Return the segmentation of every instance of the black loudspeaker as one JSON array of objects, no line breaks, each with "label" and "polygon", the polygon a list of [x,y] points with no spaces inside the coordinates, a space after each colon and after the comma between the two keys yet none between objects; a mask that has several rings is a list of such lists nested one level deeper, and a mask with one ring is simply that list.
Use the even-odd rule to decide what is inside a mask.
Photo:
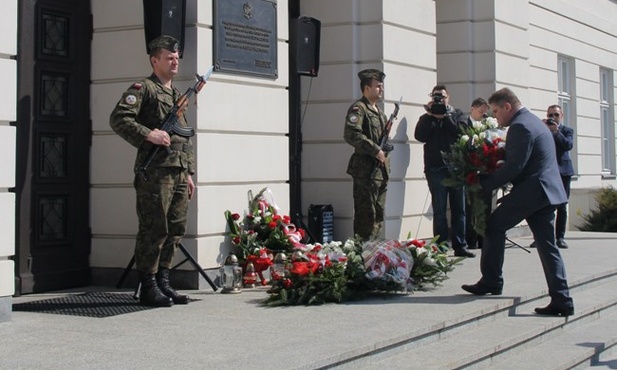
[{"label": "black loudspeaker", "polygon": [[333,207],[330,205],[315,205],[311,204],[309,207],[308,218],[309,235],[316,240],[313,242],[322,243],[327,243],[333,241],[334,224]]},{"label": "black loudspeaker", "polygon": [[143,0],[144,28],[145,34],[146,50],[149,55],[150,51],[147,45],[154,39],[162,35],[166,35],[174,37],[179,41],[180,45],[179,55],[182,57],[184,46],[185,30],[186,0]]},{"label": "black loudspeaker", "polygon": [[295,47],[292,53],[292,60],[298,75],[317,76],[319,67],[320,39],[320,34],[321,22],[313,17],[302,16],[292,21],[292,39],[295,43]]}]

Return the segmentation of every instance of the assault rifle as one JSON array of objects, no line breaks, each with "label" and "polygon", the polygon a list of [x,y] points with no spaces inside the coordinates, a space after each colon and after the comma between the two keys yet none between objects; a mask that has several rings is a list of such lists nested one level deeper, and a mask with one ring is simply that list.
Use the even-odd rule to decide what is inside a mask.
[{"label": "assault rifle", "polygon": [[[394,103],[395,104],[395,108],[391,115],[386,123],[384,131],[379,141],[379,145],[381,149],[384,153],[386,157],[394,148],[390,141],[389,136],[394,120],[396,120],[402,100],[402,95],[398,102]],[[371,177],[374,178],[381,165],[380,161],[375,158],[375,163],[373,169],[371,173]]]},{"label": "assault rifle", "polygon": [[385,129],[380,140],[379,144],[382,150],[385,154],[387,156],[389,152],[393,150],[394,148],[390,141],[389,136],[393,123],[393,121],[397,119],[397,117],[400,107],[401,102],[402,104],[402,95],[400,101],[393,103],[395,104],[395,108],[388,120],[385,126]]},{"label": "assault rifle", "polygon": [[[183,127],[178,125],[178,120],[183,114],[191,97],[199,93],[212,73],[213,69],[212,65],[204,76],[196,75],[197,81],[193,86],[188,88],[186,92],[177,100],[175,104],[165,117],[162,124],[158,129],[167,132],[170,136],[176,134],[185,137],[191,137],[195,135],[195,130],[191,127]],[[137,170],[142,176],[146,177],[146,170],[160,149],[161,145],[155,145],[150,151],[147,158],[142,163]],[[170,147],[164,147],[168,153],[172,153]]]}]

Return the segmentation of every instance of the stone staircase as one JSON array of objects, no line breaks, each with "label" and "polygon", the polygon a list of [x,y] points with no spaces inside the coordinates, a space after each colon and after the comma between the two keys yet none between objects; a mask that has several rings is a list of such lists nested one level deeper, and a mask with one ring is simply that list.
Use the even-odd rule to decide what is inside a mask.
[{"label": "stone staircase", "polygon": [[582,369],[605,365],[616,369],[615,357],[602,357],[617,352],[617,269],[570,283],[571,294],[575,301],[575,315],[567,318],[538,316],[532,310],[548,303],[546,290],[531,296],[512,299],[509,304],[499,305],[476,312],[462,320],[458,319],[420,331],[413,336],[394,341],[372,350],[324,368],[361,369],[463,369],[468,368],[481,369],[485,368],[504,369]]}]

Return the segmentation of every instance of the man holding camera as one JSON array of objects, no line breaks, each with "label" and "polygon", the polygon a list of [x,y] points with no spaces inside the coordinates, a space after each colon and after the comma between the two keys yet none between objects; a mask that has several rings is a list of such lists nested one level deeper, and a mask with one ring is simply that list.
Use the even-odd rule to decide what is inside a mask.
[{"label": "man holding camera", "polygon": [[431,100],[424,106],[426,113],[421,116],[416,126],[414,135],[415,139],[423,143],[424,157],[424,171],[431,196],[433,211],[433,232],[435,236],[439,236],[438,242],[448,241],[449,231],[446,213],[448,200],[449,200],[451,213],[452,245],[456,256],[469,257],[475,257],[475,254],[468,250],[465,235],[465,202],[464,189],[460,187],[448,187],[442,184],[443,180],[450,177],[450,172],[441,152],[446,153],[450,152],[451,145],[460,137],[460,127],[465,126],[467,118],[461,111],[449,105],[449,95],[445,85],[436,85],[430,94]]},{"label": "man holding camera", "polygon": [[[552,105],[547,108],[547,118],[542,120],[552,133],[555,143],[557,161],[562,182],[568,199],[570,195],[570,189],[571,179],[574,173],[570,152],[573,146],[573,138],[574,134],[573,129],[562,124],[563,118],[563,114],[561,106],[557,105]],[[568,202],[558,205],[556,212],[555,227],[556,244],[559,248],[566,249],[568,245],[565,240],[565,234],[567,223],[567,212]],[[530,247],[537,247],[535,240]]]}]

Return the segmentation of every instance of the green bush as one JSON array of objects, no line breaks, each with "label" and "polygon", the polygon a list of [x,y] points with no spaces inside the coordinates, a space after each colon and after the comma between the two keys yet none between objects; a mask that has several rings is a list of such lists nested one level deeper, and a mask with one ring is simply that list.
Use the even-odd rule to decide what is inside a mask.
[{"label": "green bush", "polygon": [[607,188],[602,188],[594,197],[597,204],[597,209],[591,210],[591,214],[586,214],[582,216],[584,223],[579,228],[580,230],[585,231],[617,232],[617,190],[611,186]]}]

